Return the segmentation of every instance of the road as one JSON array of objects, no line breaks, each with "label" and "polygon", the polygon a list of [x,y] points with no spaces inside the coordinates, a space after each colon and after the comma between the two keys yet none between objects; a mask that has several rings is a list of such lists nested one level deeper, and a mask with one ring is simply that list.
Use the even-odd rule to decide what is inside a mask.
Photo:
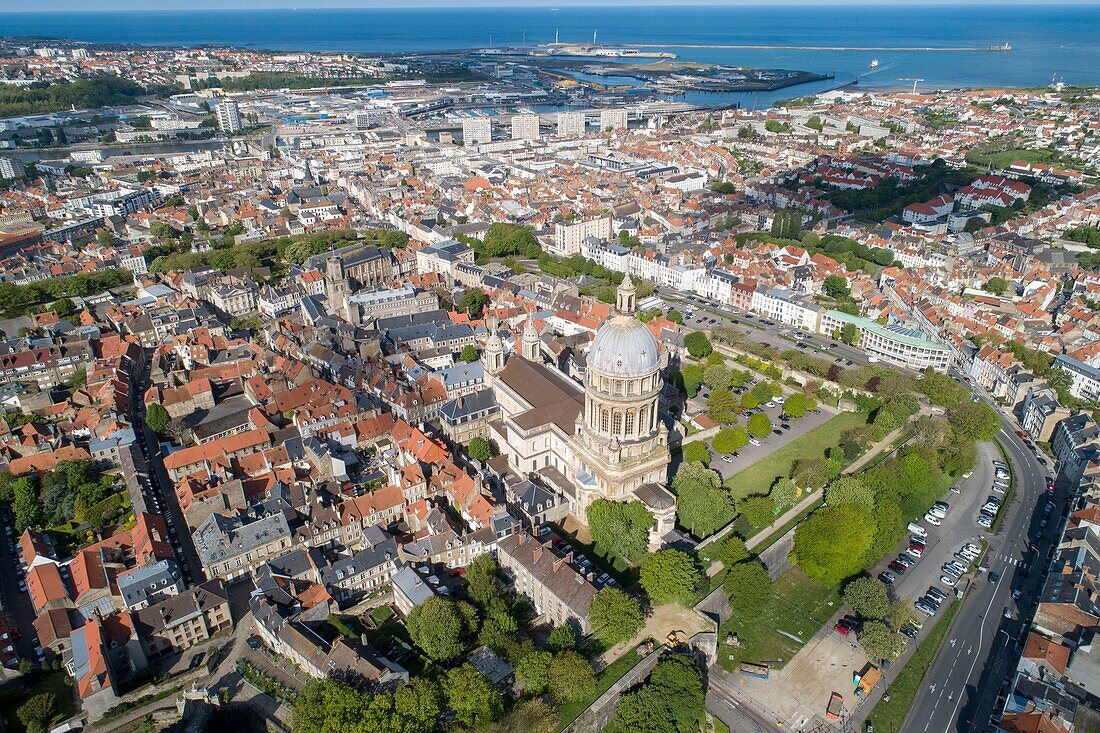
[{"label": "road", "polygon": [[[983,581],[974,583],[957,612],[944,644],[927,673],[903,729],[903,733],[940,733],[984,730],[992,714],[1002,683],[1016,659],[1013,648],[1025,626],[1020,617],[1030,618],[1043,580],[1044,572],[1029,572],[1036,564],[1036,552],[1028,551],[1029,538],[1039,534],[1037,500],[1045,493],[1047,471],[1039,465],[1034,454],[1015,434],[1013,424],[1002,414],[1003,426],[999,438],[1009,457],[1015,479],[1015,495],[1003,518],[996,536],[990,536],[986,564],[990,570],[1001,574],[1001,580],[995,584]],[[1047,553],[1053,540],[1053,527],[1048,527],[1038,545],[1038,553]],[[1056,507],[1064,501],[1067,487],[1059,486]],[[1022,592],[1019,603],[1012,600],[1013,588]],[[1006,619],[1002,613],[1006,607],[1012,609],[1013,619]]]}]

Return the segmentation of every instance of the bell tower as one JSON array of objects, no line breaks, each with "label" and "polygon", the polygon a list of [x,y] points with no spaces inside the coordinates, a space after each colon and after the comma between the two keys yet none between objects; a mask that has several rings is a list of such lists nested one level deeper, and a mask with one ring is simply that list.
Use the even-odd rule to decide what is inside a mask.
[{"label": "bell tower", "polygon": [[483,367],[488,377],[492,377],[496,375],[503,369],[505,361],[504,354],[504,346],[498,332],[498,326],[497,319],[492,315],[485,321],[489,334],[481,358]]},{"label": "bell tower", "polygon": [[539,334],[534,322],[533,314],[529,313],[522,333],[521,342],[521,353],[523,357],[529,361],[536,362],[541,362],[541,347]]}]

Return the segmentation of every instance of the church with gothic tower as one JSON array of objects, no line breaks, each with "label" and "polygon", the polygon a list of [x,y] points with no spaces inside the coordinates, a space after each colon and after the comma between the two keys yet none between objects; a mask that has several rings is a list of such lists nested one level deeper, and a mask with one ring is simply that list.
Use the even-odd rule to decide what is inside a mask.
[{"label": "church with gothic tower", "polygon": [[572,513],[584,523],[587,507],[598,498],[620,501],[640,500],[656,518],[649,537],[650,549],[658,549],[675,524],[676,497],[665,487],[670,456],[667,429],[659,418],[658,401],[663,388],[662,359],[655,337],[637,317],[637,291],[628,276],[618,288],[615,312],[599,329],[589,348],[583,387],[542,360],[539,333],[529,315],[515,353],[505,359],[504,345],[493,327],[482,354],[487,381],[500,408],[500,417],[490,424],[490,435],[517,476],[534,476],[566,495]]}]

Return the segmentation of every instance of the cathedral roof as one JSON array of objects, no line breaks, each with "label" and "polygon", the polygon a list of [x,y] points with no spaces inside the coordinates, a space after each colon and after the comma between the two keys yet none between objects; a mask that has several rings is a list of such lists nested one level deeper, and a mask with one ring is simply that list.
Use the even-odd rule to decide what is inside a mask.
[{"label": "cathedral roof", "polygon": [[659,358],[657,342],[648,328],[632,314],[617,314],[604,323],[597,332],[588,352],[588,368],[602,375],[625,377],[642,377],[653,373],[659,369]]},{"label": "cathedral roof", "polygon": [[582,389],[566,377],[556,375],[550,367],[513,356],[509,359],[498,378],[532,408],[512,418],[516,425],[526,430],[553,422],[568,435],[573,435],[577,416],[583,411],[584,397]]}]

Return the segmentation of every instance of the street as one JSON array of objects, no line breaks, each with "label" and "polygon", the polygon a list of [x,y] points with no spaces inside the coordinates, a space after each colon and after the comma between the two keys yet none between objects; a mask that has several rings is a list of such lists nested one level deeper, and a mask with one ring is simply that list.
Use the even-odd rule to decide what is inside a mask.
[{"label": "street", "polygon": [[[904,733],[921,733],[983,730],[993,712],[1001,684],[1016,656],[1004,652],[1015,643],[1025,627],[1020,617],[1029,618],[1044,577],[1041,566],[1031,573],[1029,566],[1036,566],[1036,553],[1027,551],[1032,524],[1037,527],[1036,501],[1046,490],[1046,471],[1038,464],[1034,455],[1015,434],[1012,424],[1002,416],[1003,427],[999,439],[1006,449],[1016,481],[1014,500],[1007,510],[997,535],[988,537],[990,544],[985,563],[991,570],[1002,575],[998,583],[975,582],[958,610],[943,646],[926,675],[903,728]],[[1046,532],[1038,544],[1039,553],[1048,552],[1053,533]],[[1022,594],[1019,603],[1012,600],[1013,588],[1021,589]],[[1002,610],[1012,608],[1014,619],[1005,619]],[[1062,501],[1067,487],[1059,486],[1057,500]]]}]

